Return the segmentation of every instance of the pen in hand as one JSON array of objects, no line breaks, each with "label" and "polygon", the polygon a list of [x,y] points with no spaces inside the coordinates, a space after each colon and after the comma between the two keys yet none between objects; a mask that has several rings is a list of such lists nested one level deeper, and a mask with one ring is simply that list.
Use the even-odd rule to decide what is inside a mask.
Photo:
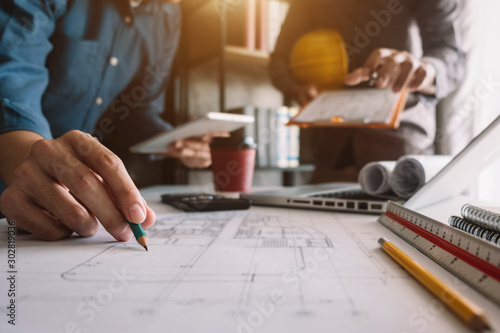
[{"label": "pen in hand", "polygon": [[141,225],[142,224],[137,224],[129,222],[128,222],[131,229],[138,243],[142,246],[148,251],[148,240],[146,235]]}]

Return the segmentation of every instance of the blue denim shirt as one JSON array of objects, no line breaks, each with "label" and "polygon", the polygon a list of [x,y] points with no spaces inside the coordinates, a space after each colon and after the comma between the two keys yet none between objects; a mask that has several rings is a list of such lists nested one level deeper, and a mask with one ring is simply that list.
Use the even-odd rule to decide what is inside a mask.
[{"label": "blue denim shirt", "polygon": [[[159,0],[145,0],[139,7],[134,7],[126,0],[0,0],[0,133],[16,130],[26,130],[35,132],[46,138],[56,138],[73,129],[91,132],[98,138],[119,126],[127,136],[123,142],[131,144],[172,128],[159,117],[165,106],[165,91],[172,62],[177,48],[180,31],[180,10],[178,5],[165,3]],[[113,123],[110,119],[102,119],[97,123],[100,116],[108,107],[120,124]],[[5,188],[0,180],[0,194]]]},{"label": "blue denim shirt", "polygon": [[[159,0],[145,0],[139,7],[134,7],[126,0],[1,0],[0,5],[0,133],[16,130],[28,130],[38,133],[46,138],[56,138],[73,129],[94,133],[98,138],[103,133],[111,131],[117,126],[129,128],[130,137],[126,138],[130,144],[171,128],[159,116],[164,110],[164,96],[169,73],[177,47],[180,30],[180,10],[178,5],[165,3]],[[101,114],[109,108],[121,123],[116,125],[105,119],[97,123]]]}]

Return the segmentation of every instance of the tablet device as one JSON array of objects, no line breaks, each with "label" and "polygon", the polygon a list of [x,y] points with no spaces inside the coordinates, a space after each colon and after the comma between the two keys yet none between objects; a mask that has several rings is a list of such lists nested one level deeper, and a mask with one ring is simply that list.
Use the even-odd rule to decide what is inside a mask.
[{"label": "tablet device", "polygon": [[168,145],[178,140],[186,139],[190,137],[199,136],[216,132],[231,132],[254,122],[254,116],[215,112],[211,112],[203,117],[185,124],[181,125],[170,131],[158,135],[135,145],[130,148],[130,152],[156,154],[166,153]]}]

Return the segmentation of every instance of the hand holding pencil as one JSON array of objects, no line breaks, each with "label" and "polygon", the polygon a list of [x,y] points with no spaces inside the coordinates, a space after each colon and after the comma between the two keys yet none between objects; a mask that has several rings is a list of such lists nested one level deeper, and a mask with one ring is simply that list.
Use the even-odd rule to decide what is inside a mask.
[{"label": "hand holding pencil", "polygon": [[141,225],[142,224],[137,224],[129,222],[128,223],[138,243],[145,248],[146,251],[148,251],[148,240],[146,235]]}]

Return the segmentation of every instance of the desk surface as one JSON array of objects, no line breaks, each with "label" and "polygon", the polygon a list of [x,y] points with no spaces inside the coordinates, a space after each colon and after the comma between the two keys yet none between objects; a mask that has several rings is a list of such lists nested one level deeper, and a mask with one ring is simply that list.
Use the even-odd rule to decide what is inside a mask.
[{"label": "desk surface", "polygon": [[[500,308],[473,290],[378,223],[376,216],[262,207],[253,207],[248,211],[204,213],[182,213],[160,203],[159,193],[186,191],[185,187],[158,187],[144,190],[143,194],[159,217],[154,227],[147,231],[150,241],[150,252],[143,251],[135,242],[117,243],[102,230],[96,236],[86,239],[77,238],[53,243],[38,241],[29,236],[18,236],[16,258],[16,327],[7,324],[7,271],[6,226],[1,228],[0,328],[1,332],[238,332],[383,332],[468,332],[467,328],[440,303],[381,250],[377,242],[379,237],[386,237],[432,272],[485,309],[496,330],[500,329]],[[456,202],[427,212],[450,215],[462,203]]]}]

